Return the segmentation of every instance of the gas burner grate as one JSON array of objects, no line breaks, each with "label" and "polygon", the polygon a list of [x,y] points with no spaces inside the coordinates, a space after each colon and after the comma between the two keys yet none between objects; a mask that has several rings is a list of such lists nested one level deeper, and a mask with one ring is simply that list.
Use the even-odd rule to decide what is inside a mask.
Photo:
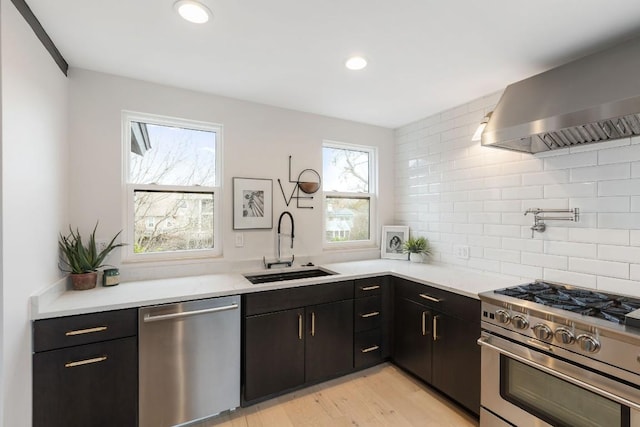
[{"label": "gas burner grate", "polygon": [[605,294],[585,289],[568,288],[563,286],[544,282],[536,282],[494,291],[495,293],[523,300],[532,301],[546,306],[569,311],[583,315],[596,317],[623,324],[625,323],[625,315],[640,308],[640,299]]}]

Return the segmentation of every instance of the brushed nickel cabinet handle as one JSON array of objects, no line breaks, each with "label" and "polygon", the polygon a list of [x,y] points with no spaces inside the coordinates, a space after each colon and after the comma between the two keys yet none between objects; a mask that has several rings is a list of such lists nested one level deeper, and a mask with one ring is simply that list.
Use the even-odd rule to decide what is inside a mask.
[{"label": "brushed nickel cabinet handle", "polygon": [[92,333],[104,331],[105,331],[109,328],[106,326],[100,326],[96,327],[77,330],[67,331],[64,336],[73,336]]},{"label": "brushed nickel cabinet handle", "polygon": [[69,368],[86,365],[96,363],[102,362],[106,360],[107,360],[107,356],[100,356],[102,357],[98,357],[89,359],[65,363],[65,368]]},{"label": "brushed nickel cabinet handle", "polygon": [[368,318],[377,316],[381,313],[377,311],[372,312],[363,314],[360,315],[361,318]]},{"label": "brushed nickel cabinet handle", "polygon": [[298,334],[299,340],[302,340],[303,338],[303,318],[302,314],[298,314]]},{"label": "brushed nickel cabinet handle", "polygon": [[374,346],[366,348],[361,350],[362,353],[366,353],[374,351],[378,349],[379,349],[379,347],[378,345],[374,345]]},{"label": "brushed nickel cabinet handle", "polygon": [[312,312],[311,315],[311,335],[312,337],[315,336],[315,312]]},{"label": "brushed nickel cabinet handle", "polygon": [[438,337],[437,332],[437,323],[439,316],[437,315],[433,317],[433,341],[437,341]]},{"label": "brushed nickel cabinet handle", "polygon": [[374,285],[372,286],[362,287],[361,290],[365,291],[369,291],[378,289],[381,287],[378,285]]},{"label": "brushed nickel cabinet handle", "polygon": [[420,297],[427,300],[438,303],[442,301],[441,300],[433,297],[426,294],[419,294]]},{"label": "brushed nickel cabinet handle", "polygon": [[426,317],[427,313],[428,312],[424,311],[422,313],[422,335],[425,336],[426,334]]}]

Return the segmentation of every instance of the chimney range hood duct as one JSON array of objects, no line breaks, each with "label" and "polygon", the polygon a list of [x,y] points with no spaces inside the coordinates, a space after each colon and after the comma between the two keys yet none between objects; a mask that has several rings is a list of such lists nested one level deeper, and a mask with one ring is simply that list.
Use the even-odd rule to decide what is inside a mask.
[{"label": "chimney range hood duct", "polygon": [[614,47],[577,60],[510,85],[506,88],[491,117],[481,137],[482,145],[529,153],[533,153],[640,135],[640,37]]}]

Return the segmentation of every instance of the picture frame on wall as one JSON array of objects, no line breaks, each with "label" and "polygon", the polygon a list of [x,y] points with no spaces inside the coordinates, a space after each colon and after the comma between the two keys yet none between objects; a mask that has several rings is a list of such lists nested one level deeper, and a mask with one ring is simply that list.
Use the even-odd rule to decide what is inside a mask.
[{"label": "picture frame on wall", "polygon": [[269,229],[273,228],[272,212],[273,210],[273,194],[272,196],[273,182],[271,179],[233,177],[233,230],[261,229]]},{"label": "picture frame on wall", "polygon": [[407,254],[402,252],[404,244],[409,237],[409,226],[383,226],[382,229],[381,254],[381,258],[394,259],[407,259]]}]

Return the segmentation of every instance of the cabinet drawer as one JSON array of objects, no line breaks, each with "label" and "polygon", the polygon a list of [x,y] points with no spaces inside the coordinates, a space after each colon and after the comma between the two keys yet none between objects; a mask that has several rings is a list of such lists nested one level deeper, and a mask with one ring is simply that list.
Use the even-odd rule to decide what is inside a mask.
[{"label": "cabinet drawer", "polygon": [[128,309],[113,311],[103,312],[49,319],[37,320],[33,323],[34,352],[39,352],[108,340],[124,337],[137,335],[137,309]]},{"label": "cabinet drawer", "polygon": [[245,316],[261,314],[313,305],[345,300],[353,298],[353,281],[345,281],[334,283],[313,285],[247,294],[243,296],[243,300],[242,304]]},{"label": "cabinet drawer", "polygon": [[367,297],[369,296],[382,294],[386,285],[387,279],[386,277],[374,277],[370,278],[360,279],[355,280],[355,298]]},{"label": "cabinet drawer", "polygon": [[480,300],[461,295],[434,287],[402,279],[396,279],[395,284],[395,293],[396,297],[404,298],[454,316],[472,321],[477,322],[480,317]]},{"label": "cabinet drawer", "polygon": [[356,299],[355,302],[355,331],[358,332],[378,328],[382,325],[383,312],[381,295],[371,296],[371,297]]},{"label": "cabinet drawer", "polygon": [[383,345],[382,333],[380,329],[376,329],[368,331],[362,332],[355,334],[354,347],[354,368],[360,368],[373,365],[382,361]]}]

